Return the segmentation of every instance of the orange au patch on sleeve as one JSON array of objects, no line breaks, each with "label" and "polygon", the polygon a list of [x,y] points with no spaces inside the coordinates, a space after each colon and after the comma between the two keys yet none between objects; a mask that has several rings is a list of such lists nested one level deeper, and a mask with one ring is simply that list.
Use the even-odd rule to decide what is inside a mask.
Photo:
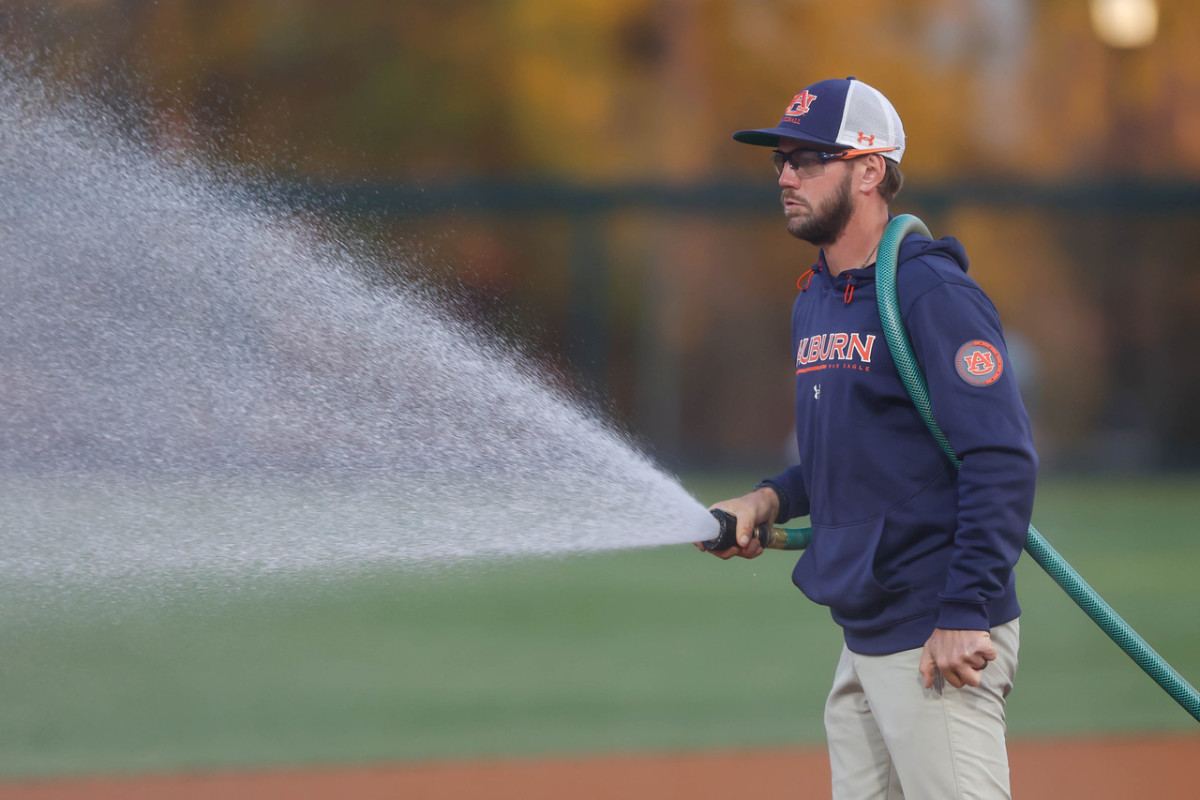
[{"label": "orange au patch on sleeve", "polygon": [[984,340],[972,340],[963,344],[956,353],[955,364],[958,375],[968,384],[974,386],[987,386],[993,384],[1000,378],[1003,371],[1003,361],[997,348]]}]

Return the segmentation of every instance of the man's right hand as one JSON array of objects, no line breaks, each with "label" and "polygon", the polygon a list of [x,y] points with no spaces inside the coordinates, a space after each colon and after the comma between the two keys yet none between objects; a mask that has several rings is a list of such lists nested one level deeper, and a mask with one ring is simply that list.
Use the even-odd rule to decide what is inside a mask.
[{"label": "man's right hand", "polygon": [[[710,507],[722,510],[736,517],[737,521],[736,535],[737,545],[721,551],[710,551],[713,555],[724,560],[737,556],[745,558],[755,558],[764,551],[754,534],[754,529],[759,525],[765,523],[774,523],[779,513],[779,499],[775,491],[767,487],[763,487],[741,497],[719,502]],[[704,550],[702,543],[695,543],[698,549]]]}]

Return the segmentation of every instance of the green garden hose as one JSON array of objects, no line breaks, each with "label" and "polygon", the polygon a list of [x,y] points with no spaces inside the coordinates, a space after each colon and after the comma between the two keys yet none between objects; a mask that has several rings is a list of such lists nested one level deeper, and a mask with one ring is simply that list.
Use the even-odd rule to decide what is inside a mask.
[{"label": "green garden hose", "polygon": [[[1184,679],[1111,608],[1043,537],[1031,524],[1025,541],[1025,550],[1110,638],[1161,687],[1196,719],[1200,722],[1200,693]],[[958,469],[961,462],[932,414],[926,382],[914,355],[901,315],[896,285],[896,270],[901,242],[910,232],[929,236],[929,231],[922,221],[911,215],[902,215],[893,219],[886,228],[879,246],[876,275],[878,309],[889,350],[911,399],[945,454]]]},{"label": "green garden hose", "polygon": [[[1030,524],[1024,549],[1090,618],[1139,666],[1192,716],[1200,722],[1200,693],[1175,671],[1128,623],[1123,620],[1044,538],[1034,527]],[[876,275],[878,309],[886,341],[902,380],[915,406],[948,459],[959,469],[961,462],[932,414],[926,382],[914,355],[901,315],[896,285],[896,270],[901,241],[912,232],[929,236],[929,231],[922,221],[911,215],[902,215],[893,219],[886,228],[879,246]],[[774,528],[764,524],[754,531],[763,547],[800,551],[809,545],[812,535],[811,528]],[[713,510],[720,524],[720,535],[704,545],[706,549],[721,550],[733,545],[736,521],[731,515]]]}]

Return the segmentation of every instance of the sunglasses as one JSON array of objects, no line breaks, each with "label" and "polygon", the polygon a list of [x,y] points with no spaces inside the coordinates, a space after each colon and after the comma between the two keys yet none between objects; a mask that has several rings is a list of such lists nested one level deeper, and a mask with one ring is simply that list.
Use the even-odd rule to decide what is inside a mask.
[{"label": "sunglasses", "polygon": [[772,151],[772,162],[777,174],[782,174],[785,165],[790,166],[800,178],[811,178],[823,174],[826,164],[835,160],[849,160],[863,155],[889,151],[897,149],[893,147],[887,148],[859,149],[850,149],[838,152],[832,152],[802,149],[785,152],[777,149]]}]

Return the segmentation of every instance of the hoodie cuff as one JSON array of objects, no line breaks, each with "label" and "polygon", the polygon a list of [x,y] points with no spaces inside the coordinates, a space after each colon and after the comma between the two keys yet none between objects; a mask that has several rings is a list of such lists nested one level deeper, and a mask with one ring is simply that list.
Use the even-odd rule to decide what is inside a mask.
[{"label": "hoodie cuff", "polygon": [[940,613],[936,624],[936,628],[951,630],[979,630],[986,631],[990,630],[988,607],[987,603],[979,603],[942,601],[940,605]]},{"label": "hoodie cuff", "polygon": [[779,501],[779,511],[775,520],[775,524],[781,524],[786,522],[792,518],[790,511],[790,502],[786,491],[779,485],[773,481],[768,479],[760,482],[754,487],[756,490],[762,488],[768,488],[775,492]]}]

